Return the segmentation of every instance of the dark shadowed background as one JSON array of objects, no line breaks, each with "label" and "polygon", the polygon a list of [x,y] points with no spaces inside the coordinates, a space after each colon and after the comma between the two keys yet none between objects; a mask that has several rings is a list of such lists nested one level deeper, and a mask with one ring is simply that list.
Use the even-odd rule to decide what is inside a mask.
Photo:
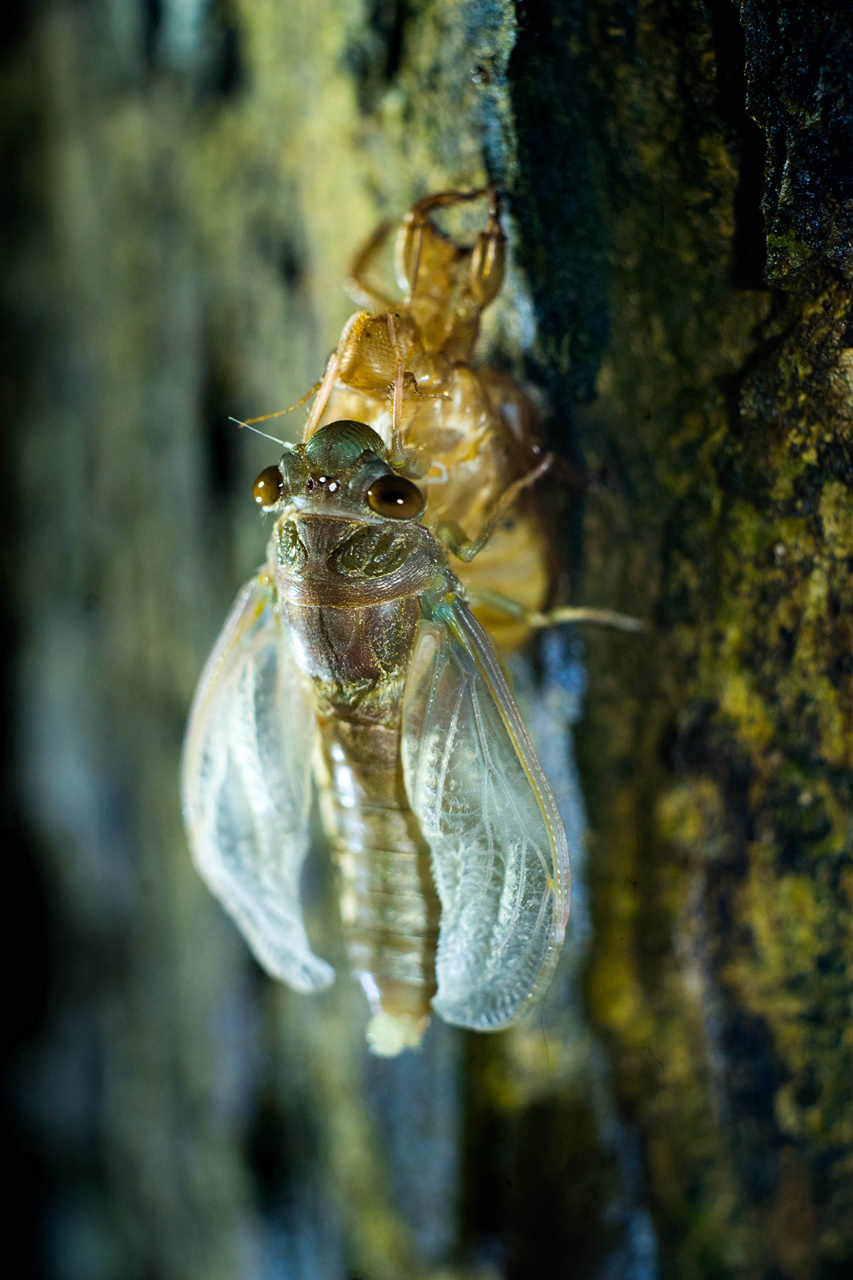
[{"label": "dark shadowed background", "polygon": [[[28,0],[3,18],[2,163],[3,737],[9,1067],[5,1108],[14,1186],[9,1275],[66,1280],[844,1280],[853,1275],[853,507],[853,330],[850,307],[853,67],[849,14],[829,0],[528,0]],[[262,558],[265,534],[249,492],[277,449],[227,422],[289,405],[317,379],[351,306],[340,287],[352,254],[376,225],[430,192],[493,180],[508,187],[512,266],[482,349],[540,389],[550,444],[589,485],[566,488],[556,536],[567,599],[651,617],[651,636],[565,631],[542,641],[515,674],[569,825],[576,871],[570,941],[543,1009],[518,1029],[488,1038],[433,1025],[421,1054],[376,1062],[364,1051],[365,1006],[345,971],[328,870],[318,849],[306,886],[312,938],[341,971],[331,992],[309,1000],[269,983],[191,867],[181,828],[176,772],[186,712],[203,661],[236,589]]]}]

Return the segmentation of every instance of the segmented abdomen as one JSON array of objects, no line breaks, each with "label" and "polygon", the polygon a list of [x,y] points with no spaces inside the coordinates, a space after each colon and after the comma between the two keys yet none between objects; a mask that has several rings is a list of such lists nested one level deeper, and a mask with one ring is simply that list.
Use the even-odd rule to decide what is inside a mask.
[{"label": "segmented abdomen", "polygon": [[407,1043],[417,1043],[424,1029],[435,989],[435,956],[440,908],[430,870],[430,850],[407,803],[402,775],[399,726],[319,718],[322,767],[326,776],[318,779],[323,822],[340,875],[341,912],[351,966],[368,996],[374,1015],[383,1014],[396,1022],[399,1033],[408,1035]]}]

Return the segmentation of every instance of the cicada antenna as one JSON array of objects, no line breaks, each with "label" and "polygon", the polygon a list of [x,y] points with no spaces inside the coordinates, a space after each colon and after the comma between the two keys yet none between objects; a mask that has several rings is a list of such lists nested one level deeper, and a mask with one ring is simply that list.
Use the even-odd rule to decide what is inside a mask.
[{"label": "cicada antenna", "polygon": [[[229,420],[235,423],[241,428],[245,427],[251,431],[286,448],[287,443],[262,431],[252,425],[251,421],[243,421],[229,415]],[[267,415],[270,417],[278,415]]]},{"label": "cicada antenna", "polygon": [[[318,381],[295,403],[283,410],[253,418],[241,423],[240,425],[249,426],[254,423],[265,421],[288,414],[305,403],[315,394],[321,389],[322,382]],[[231,421],[239,421],[232,418]]]}]

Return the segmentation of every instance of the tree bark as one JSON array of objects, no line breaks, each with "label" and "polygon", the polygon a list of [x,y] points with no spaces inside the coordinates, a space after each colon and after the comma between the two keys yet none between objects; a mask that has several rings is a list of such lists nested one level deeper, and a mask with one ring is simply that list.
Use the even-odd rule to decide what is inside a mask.
[{"label": "tree bark", "polygon": [[[72,1280],[535,1278],[841,1280],[853,1271],[853,859],[853,729],[850,297],[853,50],[847,17],[833,4],[578,0],[320,0],[316,3],[87,0],[34,6],[5,31],[6,276],[5,453],[12,501],[4,582],[15,623],[6,635],[13,884],[31,940],[14,958],[21,1046],[12,1075],[32,1274]],[[483,351],[540,389],[550,444],[591,483],[569,493],[558,545],[570,600],[651,618],[647,637],[589,631],[548,640],[515,675],[568,816],[576,875],[569,944],[543,1009],[522,1027],[488,1038],[433,1025],[421,1054],[382,1063],[365,1054],[363,997],[347,977],[330,876],[319,849],[306,886],[311,937],[341,974],[332,991],[309,1000],[265,980],[188,861],[176,787],[181,736],[194,684],[233,594],[262,558],[265,538],[249,490],[276,448],[227,422],[291,405],[315,382],[351,308],[340,288],[352,255],[382,218],[398,218],[421,195],[493,181],[508,187],[512,224],[510,281],[488,322]],[[577,740],[584,817],[569,734],[585,676],[589,683]]]}]

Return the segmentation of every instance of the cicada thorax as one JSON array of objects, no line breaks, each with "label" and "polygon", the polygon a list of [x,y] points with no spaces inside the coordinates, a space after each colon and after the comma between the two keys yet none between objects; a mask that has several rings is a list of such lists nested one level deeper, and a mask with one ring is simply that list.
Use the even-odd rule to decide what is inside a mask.
[{"label": "cicada thorax", "polygon": [[407,799],[401,763],[402,696],[420,621],[419,592],[435,571],[434,546],[423,528],[406,524],[364,525],[315,516],[280,521],[272,541],[281,608],[300,667],[313,684],[319,734],[315,770],[323,825],[339,875],[341,917],[351,969],[363,987],[374,1015],[368,1035],[375,1047],[385,1053],[418,1044],[429,1019],[430,1001],[436,990],[435,959],[440,909],[430,870],[430,851]]}]

